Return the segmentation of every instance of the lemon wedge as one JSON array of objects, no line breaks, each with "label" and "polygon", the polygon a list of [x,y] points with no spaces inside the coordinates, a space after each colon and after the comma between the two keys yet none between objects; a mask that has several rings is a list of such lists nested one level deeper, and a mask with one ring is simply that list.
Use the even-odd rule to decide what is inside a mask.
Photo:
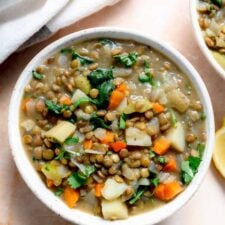
[{"label": "lemon wedge", "polygon": [[225,178],[225,125],[224,120],[222,128],[219,129],[216,133],[215,144],[213,154],[213,160],[216,167],[223,177]]}]

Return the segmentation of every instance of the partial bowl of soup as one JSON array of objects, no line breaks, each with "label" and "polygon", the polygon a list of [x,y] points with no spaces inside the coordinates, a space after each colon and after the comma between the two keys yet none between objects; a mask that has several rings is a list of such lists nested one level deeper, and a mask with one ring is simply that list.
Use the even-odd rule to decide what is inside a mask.
[{"label": "partial bowl of soup", "polygon": [[204,54],[210,63],[222,78],[225,78],[225,22],[224,24],[225,18],[225,0],[191,0],[190,2],[192,21],[193,26],[196,38],[199,45]]},{"label": "partial bowl of soup", "polygon": [[195,70],[185,58],[166,44],[131,30],[111,28],[94,28],[74,33],[49,45],[34,57],[24,70],[18,80],[12,95],[9,113],[9,137],[14,159],[21,175],[34,194],[53,211],[69,221],[79,224],[154,224],[174,213],[186,203],[198,188],[208,168],[211,158],[214,135],[214,121],[213,112],[209,96],[203,81]]}]

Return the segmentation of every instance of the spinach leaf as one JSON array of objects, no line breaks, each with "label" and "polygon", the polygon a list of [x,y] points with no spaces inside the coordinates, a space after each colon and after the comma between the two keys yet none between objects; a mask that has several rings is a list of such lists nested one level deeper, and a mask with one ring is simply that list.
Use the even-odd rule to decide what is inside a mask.
[{"label": "spinach leaf", "polygon": [[62,188],[58,187],[57,188],[55,191],[55,195],[57,196],[61,196],[63,194],[64,190]]},{"label": "spinach leaf", "polygon": [[190,157],[186,160],[181,162],[181,174],[182,182],[185,184],[189,184],[193,178],[195,174],[196,174],[201,161],[202,160],[198,157],[188,156]]},{"label": "spinach leaf", "polygon": [[95,172],[95,167],[93,166],[86,165],[85,168],[85,173],[80,172],[82,171],[74,172],[68,177],[67,181],[70,186],[75,189],[78,188],[83,185],[86,184],[88,177],[90,177],[91,174]]},{"label": "spinach leaf", "polygon": [[43,78],[43,74],[41,74],[33,70],[32,73],[33,78],[37,80],[42,80]]},{"label": "spinach leaf", "polygon": [[70,145],[75,144],[79,142],[79,138],[77,137],[70,137],[66,139],[64,143],[68,145]]},{"label": "spinach leaf", "polygon": [[223,1],[221,0],[212,0],[213,3],[220,8],[222,7]]},{"label": "spinach leaf", "polygon": [[123,113],[120,117],[119,124],[119,128],[121,129],[125,129],[126,125],[126,121],[128,117],[128,115]]},{"label": "spinach leaf", "polygon": [[106,81],[109,80],[113,79],[113,73],[112,69],[104,68],[99,68],[95,70],[90,73],[87,78],[88,78],[90,82],[93,87],[96,87]]},{"label": "spinach leaf", "polygon": [[129,201],[129,204],[133,205],[131,204],[133,204],[140,199],[143,194],[147,189],[147,187],[139,187],[139,188],[135,194],[133,195]]},{"label": "spinach leaf", "polygon": [[76,109],[80,104],[87,103],[91,102],[91,99],[87,97],[81,97],[81,98],[77,100],[74,104],[74,108]]},{"label": "spinach leaf", "polygon": [[153,87],[155,84],[155,83],[151,74],[150,71],[149,63],[146,61],[144,63],[144,74],[140,74],[139,77],[139,81],[142,83],[146,83],[146,82],[151,84]]},{"label": "spinach leaf", "polygon": [[55,113],[56,114],[60,114],[62,109],[62,106],[58,104],[53,103],[51,100],[46,100],[45,103],[46,107],[47,105],[48,110],[49,110]]},{"label": "spinach leaf", "polygon": [[115,86],[112,80],[109,80],[104,82],[98,87],[99,93],[99,94],[97,98],[96,99],[92,99],[92,101],[91,102],[97,106],[99,108],[107,108],[108,106],[109,98],[111,94],[115,87]]},{"label": "spinach leaf", "polygon": [[132,67],[136,62],[138,57],[138,53],[136,52],[131,52],[127,54],[116,55],[114,56],[115,60],[127,67]]},{"label": "spinach leaf", "polygon": [[90,119],[90,123],[91,123],[93,124],[95,129],[101,127],[99,128],[109,129],[110,127],[106,124],[104,120],[96,115],[96,113],[92,114],[92,115]]},{"label": "spinach leaf", "polygon": [[94,62],[94,60],[92,60],[92,59],[88,57],[84,57],[80,55],[75,51],[73,51],[72,54],[72,60],[76,59],[80,59],[79,60],[82,66],[83,65],[90,64]]},{"label": "spinach leaf", "polygon": [[72,54],[73,53],[73,49],[71,48],[63,48],[65,49],[61,49],[60,52],[62,54]]},{"label": "spinach leaf", "polygon": [[114,47],[116,45],[112,40],[105,38],[103,38],[98,41],[103,45],[109,45],[110,47]]}]

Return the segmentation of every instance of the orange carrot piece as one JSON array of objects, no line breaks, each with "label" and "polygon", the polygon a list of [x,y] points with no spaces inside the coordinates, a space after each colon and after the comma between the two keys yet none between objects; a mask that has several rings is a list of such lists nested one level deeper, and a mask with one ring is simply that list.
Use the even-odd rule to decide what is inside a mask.
[{"label": "orange carrot piece", "polygon": [[63,95],[60,99],[60,101],[59,99],[60,104],[65,105],[71,105],[72,103],[72,102],[69,96],[67,95]]},{"label": "orange carrot piece", "polygon": [[126,144],[124,141],[117,141],[111,144],[110,143],[110,147],[116,152],[119,152],[121,149],[126,148],[127,145]]},{"label": "orange carrot piece", "polygon": [[91,149],[93,145],[93,141],[91,139],[89,140],[85,140],[83,144],[85,150],[86,149]]},{"label": "orange carrot piece", "polygon": [[26,108],[27,106],[25,105],[33,99],[31,98],[25,98],[22,100],[21,107],[21,108],[25,113],[27,109]]},{"label": "orange carrot piece", "polygon": [[117,85],[119,86],[115,89],[121,92],[125,92],[127,89],[127,85],[124,83],[119,84],[121,85]]},{"label": "orange carrot piece", "polygon": [[110,131],[106,131],[106,134],[104,138],[100,140],[102,141],[101,142],[105,144],[109,144],[113,142],[114,142],[114,133]]},{"label": "orange carrot piece", "polygon": [[54,187],[54,183],[53,180],[49,179],[47,179],[47,187],[50,188]]},{"label": "orange carrot piece", "polygon": [[101,197],[102,195],[102,190],[104,186],[104,184],[102,183],[97,183],[95,186],[95,196],[97,197]]},{"label": "orange carrot piece", "polygon": [[169,172],[176,172],[178,170],[177,165],[176,158],[174,156],[170,155],[168,158],[168,161],[164,167],[163,170]]},{"label": "orange carrot piece", "polygon": [[151,104],[153,105],[152,106],[155,113],[160,113],[164,111],[165,110],[163,105],[160,104],[156,102]]},{"label": "orange carrot piece", "polygon": [[73,208],[79,199],[80,195],[79,191],[67,186],[64,191],[64,195],[63,193],[64,199],[65,201],[68,206],[68,207]]},{"label": "orange carrot piece", "polygon": [[178,181],[173,181],[168,183],[163,184],[159,184],[154,190],[154,195],[159,199],[164,201],[168,201],[172,199],[177,195],[184,189]]},{"label": "orange carrot piece", "polygon": [[123,92],[119,91],[117,89],[113,91],[110,97],[109,101],[109,105],[108,109],[112,110],[113,109],[117,108],[122,101],[124,99],[125,95]]},{"label": "orange carrot piece", "polygon": [[168,150],[170,146],[170,141],[166,139],[167,138],[161,136],[160,138],[156,139],[155,143],[154,141],[153,150],[154,152],[160,155],[165,154]]}]

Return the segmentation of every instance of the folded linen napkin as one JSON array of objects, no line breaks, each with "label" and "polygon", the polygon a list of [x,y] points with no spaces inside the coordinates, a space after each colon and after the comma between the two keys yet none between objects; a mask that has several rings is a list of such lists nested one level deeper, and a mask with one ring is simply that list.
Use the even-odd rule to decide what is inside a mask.
[{"label": "folded linen napkin", "polygon": [[18,49],[22,49],[36,43],[48,38],[51,35],[60,29],[78,21],[79,20],[96,12],[107,6],[117,3],[120,0],[6,0],[0,0],[0,64],[11,54]]}]

